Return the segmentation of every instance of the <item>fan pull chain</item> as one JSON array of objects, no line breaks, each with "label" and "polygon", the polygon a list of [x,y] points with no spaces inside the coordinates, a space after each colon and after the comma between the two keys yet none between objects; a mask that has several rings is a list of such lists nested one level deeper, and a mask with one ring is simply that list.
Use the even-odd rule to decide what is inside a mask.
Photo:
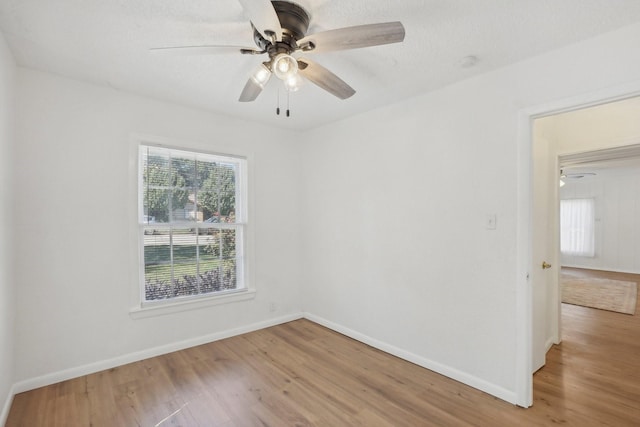
[{"label": "fan pull chain", "polygon": [[289,102],[290,91],[287,91],[287,105],[286,116],[289,117],[290,117]]},{"label": "fan pull chain", "polygon": [[278,88],[277,93],[277,103],[276,114],[279,115],[280,115],[280,105],[279,107],[280,99],[279,94],[280,92]]}]

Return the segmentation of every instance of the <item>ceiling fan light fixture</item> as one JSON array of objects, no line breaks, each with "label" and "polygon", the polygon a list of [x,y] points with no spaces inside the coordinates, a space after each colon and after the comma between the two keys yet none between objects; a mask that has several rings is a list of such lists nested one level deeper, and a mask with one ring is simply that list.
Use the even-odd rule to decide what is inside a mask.
[{"label": "ceiling fan light fixture", "polygon": [[298,91],[303,84],[303,80],[301,76],[297,73],[283,81],[286,90],[290,92],[294,92]]},{"label": "ceiling fan light fixture", "polygon": [[271,72],[266,65],[262,64],[253,72],[252,77],[253,81],[262,88],[263,88],[269,80],[271,76]]},{"label": "ceiling fan light fixture", "polygon": [[297,74],[298,68],[297,60],[290,55],[282,53],[276,56],[273,61],[272,66],[274,74],[280,79],[286,82],[286,80]]},{"label": "ceiling fan light fixture", "polygon": [[302,58],[298,60],[292,56],[302,52],[314,52],[318,53],[365,48],[403,42],[405,37],[405,27],[398,21],[350,26],[308,34],[310,15],[306,9],[295,3],[299,0],[239,0],[245,15],[249,18],[249,22],[256,47],[247,47],[239,45],[202,45],[153,48],[152,52],[184,54],[234,53],[257,55],[268,54],[268,60],[252,73],[248,78],[238,100],[240,102],[251,102],[256,100],[267,84],[273,73],[282,81],[287,93],[298,90],[302,82],[308,81],[340,99],[347,99],[355,94],[355,90],[331,71],[312,61]]}]

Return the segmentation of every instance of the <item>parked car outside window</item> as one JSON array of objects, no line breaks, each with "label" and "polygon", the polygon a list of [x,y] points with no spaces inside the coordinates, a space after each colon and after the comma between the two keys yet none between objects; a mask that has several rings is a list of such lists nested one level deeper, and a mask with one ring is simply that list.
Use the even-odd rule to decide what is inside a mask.
[{"label": "parked car outside window", "polygon": [[[155,216],[143,215],[143,224],[154,224],[156,223]],[[145,228],[144,233],[145,234],[155,234],[157,230],[153,229],[149,229]]]},{"label": "parked car outside window", "polygon": [[[216,216],[215,216],[208,218],[209,219],[203,221],[202,224],[213,223],[218,223],[220,222],[220,218]],[[191,233],[195,233],[197,229],[193,228],[189,230]],[[206,233],[211,233],[211,230],[203,229],[203,232]]]}]

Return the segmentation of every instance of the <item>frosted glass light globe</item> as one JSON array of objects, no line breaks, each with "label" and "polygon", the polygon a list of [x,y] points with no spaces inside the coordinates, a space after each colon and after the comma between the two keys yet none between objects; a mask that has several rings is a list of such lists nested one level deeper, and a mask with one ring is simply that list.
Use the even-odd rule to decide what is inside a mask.
[{"label": "frosted glass light globe", "polygon": [[283,81],[286,90],[290,92],[295,92],[299,90],[303,83],[303,81],[302,77],[298,74],[294,74],[294,75]]},{"label": "frosted glass light globe", "polygon": [[263,64],[261,64],[252,75],[254,82],[262,88],[266,85],[271,75],[271,71]]},{"label": "frosted glass light globe", "polygon": [[280,79],[284,81],[297,74],[298,69],[298,65],[296,60],[291,56],[287,54],[279,54],[274,58],[272,66],[274,74]]}]

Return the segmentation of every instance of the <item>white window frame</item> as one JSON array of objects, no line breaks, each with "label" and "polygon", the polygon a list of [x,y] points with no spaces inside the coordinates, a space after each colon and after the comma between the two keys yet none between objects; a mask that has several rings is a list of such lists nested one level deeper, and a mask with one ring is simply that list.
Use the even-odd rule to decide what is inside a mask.
[{"label": "white window frame", "polygon": [[[224,154],[214,151],[198,148],[198,144],[189,144],[173,143],[160,138],[134,135],[133,139],[131,154],[136,161],[130,164],[130,175],[134,183],[131,199],[135,198],[135,237],[136,245],[135,268],[135,301],[129,312],[133,318],[141,318],[247,300],[255,298],[256,291],[251,284],[249,270],[252,256],[251,237],[251,230],[249,222],[249,153],[239,153],[234,150],[225,150]],[[237,271],[237,289],[159,300],[145,300],[144,248],[144,231],[143,221],[142,182],[141,178],[142,158],[139,153],[142,146],[147,146],[214,156],[231,160],[238,163],[236,179],[236,223],[242,228],[237,238],[242,239],[236,247],[236,256],[243,262],[238,262]]]}]

